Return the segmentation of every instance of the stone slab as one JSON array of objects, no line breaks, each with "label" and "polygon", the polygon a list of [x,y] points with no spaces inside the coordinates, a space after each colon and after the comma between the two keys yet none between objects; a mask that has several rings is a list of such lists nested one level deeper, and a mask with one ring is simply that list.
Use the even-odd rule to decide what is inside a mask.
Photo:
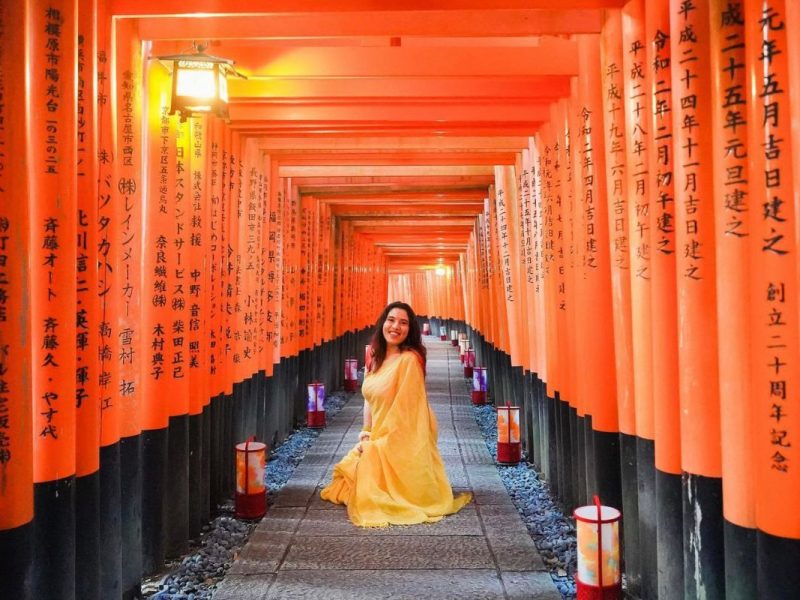
[{"label": "stone slab", "polygon": [[258,524],[255,531],[267,533],[284,533],[291,534],[295,532],[306,513],[306,509],[301,507],[275,507],[273,506],[268,508],[267,513]]},{"label": "stone slab", "polygon": [[297,535],[314,536],[358,536],[362,537],[373,536],[430,536],[434,535],[447,536],[483,536],[480,520],[474,506],[468,505],[456,514],[447,516],[439,522],[407,526],[395,526],[387,528],[363,528],[355,526],[348,520],[346,514],[328,510],[308,510],[301,522],[297,531]]},{"label": "stone slab", "polygon": [[318,570],[314,571],[281,571],[266,597],[270,600],[302,600],[316,598],[327,600],[406,600],[432,598],[439,600],[501,600],[505,598],[502,585],[495,570],[421,570],[385,571],[369,570],[357,571]]},{"label": "stone slab", "polygon": [[287,552],[292,540],[292,534],[254,531],[250,538],[229,570],[227,574],[240,575],[246,575],[269,574],[277,571]]},{"label": "stone slab", "polygon": [[212,596],[214,600],[267,600],[269,591],[277,576],[273,575],[238,575],[229,572],[225,577],[218,585]]},{"label": "stone slab", "polygon": [[370,536],[366,537],[348,536],[336,536],[324,537],[296,535],[281,570],[306,569],[381,570],[388,569],[478,569],[494,568],[494,562],[485,539],[479,537],[459,536]]},{"label": "stone slab", "polygon": [[556,587],[548,573],[540,571],[535,572],[514,572],[502,573],[501,576],[506,592],[508,600],[561,600],[562,596]]}]

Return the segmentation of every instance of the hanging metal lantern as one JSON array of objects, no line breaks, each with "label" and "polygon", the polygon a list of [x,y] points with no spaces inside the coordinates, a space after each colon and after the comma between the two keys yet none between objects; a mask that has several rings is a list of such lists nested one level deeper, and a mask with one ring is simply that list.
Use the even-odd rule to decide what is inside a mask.
[{"label": "hanging metal lantern", "polygon": [[266,511],[266,444],[254,441],[254,436],[245,442],[236,445],[236,475],[235,514],[236,518],[251,519],[257,519],[263,517]]},{"label": "hanging metal lantern", "polygon": [[594,496],[594,505],[583,506],[574,510],[577,533],[577,599],[582,600],[617,600],[622,598],[619,537],[620,511],[612,507],[601,505],[598,496]]},{"label": "hanging metal lantern", "polygon": [[194,114],[209,113],[228,119],[228,98],[227,76],[247,78],[233,68],[234,61],[205,53],[206,45],[193,44],[194,53],[161,56],[156,57],[172,70],[172,88],[170,114],[179,114],[181,123]]},{"label": "hanging metal lantern", "polygon": [[487,367],[473,367],[472,380],[473,384],[472,391],[472,405],[482,405],[486,403],[487,397],[487,390],[488,386],[487,381]]},{"label": "hanging metal lantern", "polygon": [[345,359],[344,376],[344,387],[346,391],[353,392],[357,390],[358,382],[358,360],[355,358]]},{"label": "hanging metal lantern", "polygon": [[507,402],[505,406],[497,406],[497,431],[498,435],[497,450],[497,462],[506,465],[513,465],[519,463],[521,456],[520,425],[520,408]]},{"label": "hanging metal lantern", "polygon": [[323,383],[315,382],[307,385],[308,394],[307,405],[307,426],[311,428],[323,428],[326,424],[326,419],[324,403],[325,397],[325,388]]}]

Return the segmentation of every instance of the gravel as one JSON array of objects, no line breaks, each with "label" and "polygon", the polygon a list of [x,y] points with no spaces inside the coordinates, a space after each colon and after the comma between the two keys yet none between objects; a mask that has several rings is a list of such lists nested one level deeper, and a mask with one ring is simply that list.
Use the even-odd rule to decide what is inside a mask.
[{"label": "gravel", "polygon": [[[217,586],[238,555],[257,523],[234,518],[234,504],[231,500],[218,507],[219,516],[204,527],[200,537],[191,553],[176,561],[166,564],[168,571],[146,580],[142,584],[142,595],[149,600],[210,600]],[[302,428],[294,431],[282,444],[271,451],[267,462],[266,475],[268,493],[267,498],[268,506],[273,503],[275,494],[286,484],[296,467],[301,461],[320,433],[319,429]],[[332,418],[353,395],[340,390],[328,396],[325,401],[326,419]]]},{"label": "gravel", "polygon": [[[577,546],[574,522],[563,514],[554,501],[547,483],[542,480],[532,465],[526,462],[523,455],[523,461],[513,466],[497,465],[498,472],[510,496],[544,561],[557,588],[564,599],[572,599],[576,597],[576,586],[574,577],[577,567]],[[497,445],[497,424],[495,407],[490,405],[472,406],[475,418],[484,436],[487,447],[492,456],[496,461]]]},{"label": "gravel", "polygon": [[[210,600],[216,587],[232,564],[254,528],[256,523],[234,518],[234,504],[231,500],[218,508],[219,516],[206,526],[192,553],[169,565],[169,572],[143,582],[143,595],[150,600]],[[514,466],[497,466],[498,472],[563,598],[572,599],[576,597],[574,576],[576,569],[576,539],[574,522],[563,514],[554,501],[548,486],[530,464],[523,462]],[[268,504],[272,503],[274,496],[286,483],[320,433],[317,429],[302,428],[295,431],[279,446],[271,451],[267,465]],[[488,450],[495,459],[497,439],[495,407],[489,405],[473,407],[475,418],[484,436]],[[326,418],[332,418],[353,395],[340,391],[326,397]]]}]

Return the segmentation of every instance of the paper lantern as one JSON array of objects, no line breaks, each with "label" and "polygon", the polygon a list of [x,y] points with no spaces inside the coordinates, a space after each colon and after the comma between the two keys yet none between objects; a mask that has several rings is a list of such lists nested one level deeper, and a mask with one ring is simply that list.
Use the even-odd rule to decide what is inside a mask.
[{"label": "paper lantern", "polygon": [[446,341],[447,339],[447,328],[443,325],[440,329],[440,340],[442,341]]},{"label": "paper lantern", "polygon": [[235,517],[246,519],[255,519],[263,517],[266,511],[266,445],[251,438],[244,443],[240,443],[235,446],[236,454],[236,480],[235,503]]},{"label": "paper lantern", "polygon": [[472,390],[472,401],[473,405],[482,405],[486,403],[487,397],[488,381],[487,377],[488,375],[486,367],[480,367],[477,366],[473,367],[472,380],[473,385]]},{"label": "paper lantern", "polygon": [[431,333],[431,329],[429,323],[424,323],[422,329],[422,333],[425,335],[430,335]]},{"label": "paper lantern", "polygon": [[468,341],[463,339],[459,339],[458,343],[459,353],[459,358],[461,363],[464,364],[464,357],[466,350],[468,346]]},{"label": "paper lantern", "polygon": [[453,329],[450,333],[451,344],[457,347],[458,345],[458,334],[457,330]]},{"label": "paper lantern", "polygon": [[612,507],[601,505],[599,498],[595,495],[594,500],[595,504],[579,507],[574,510],[577,530],[577,600],[617,600],[622,598],[619,539],[619,531],[620,511]]},{"label": "paper lantern", "polygon": [[473,372],[475,363],[475,351],[471,348],[467,348],[464,352],[464,356],[463,360],[464,366],[464,378],[470,378],[473,376]]},{"label": "paper lantern", "polygon": [[323,383],[315,382],[307,385],[308,394],[307,407],[307,426],[311,428],[323,428],[326,424],[326,420],[324,404],[325,396],[325,388]]},{"label": "paper lantern", "polygon": [[358,360],[355,358],[345,359],[344,374],[344,387],[346,391],[353,392],[357,390],[358,384]]},{"label": "paper lantern", "polygon": [[497,462],[506,465],[511,465],[516,464],[520,461],[521,457],[520,424],[520,408],[507,402],[505,406],[497,406],[497,431],[498,435],[497,450]]}]

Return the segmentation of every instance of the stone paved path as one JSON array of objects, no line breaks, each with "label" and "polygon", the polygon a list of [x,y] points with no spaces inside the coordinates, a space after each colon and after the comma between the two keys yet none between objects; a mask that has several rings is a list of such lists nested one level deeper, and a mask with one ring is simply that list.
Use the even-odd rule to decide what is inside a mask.
[{"label": "stone paved path", "polygon": [[429,399],[438,417],[440,432],[439,446],[454,491],[472,490],[475,500],[460,512],[437,523],[379,529],[361,529],[350,524],[344,508],[320,500],[319,491],[330,479],[333,465],[356,443],[361,426],[362,396],[356,395],[329,423],[277,497],[213,596],[214,600],[317,599],[321,600],[444,599],[469,599],[560,600],[560,596],[501,481],[475,421],[457,350],[451,344],[425,337],[429,353],[427,384]]}]

